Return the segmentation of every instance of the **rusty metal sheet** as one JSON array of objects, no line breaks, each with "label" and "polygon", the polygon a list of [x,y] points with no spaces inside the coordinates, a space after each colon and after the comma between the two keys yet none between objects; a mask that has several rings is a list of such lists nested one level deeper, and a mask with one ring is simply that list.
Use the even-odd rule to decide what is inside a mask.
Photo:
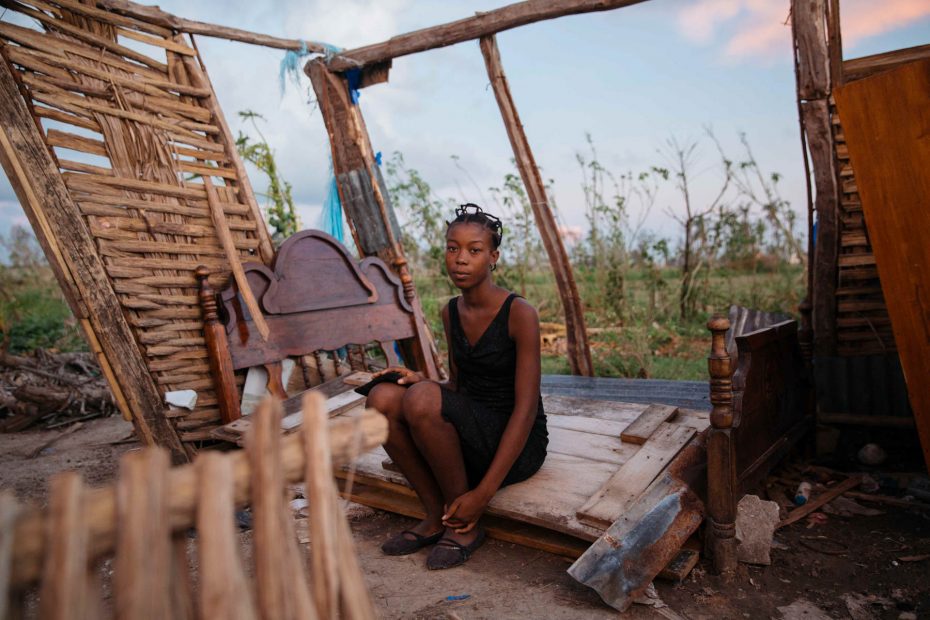
[{"label": "rusty metal sheet", "polygon": [[666,472],[650,486],[630,511],[618,519],[567,571],[573,578],[596,591],[606,603],[621,611],[626,610],[668,563],[673,559],[687,539],[697,530],[704,518],[704,504],[685,483]]}]

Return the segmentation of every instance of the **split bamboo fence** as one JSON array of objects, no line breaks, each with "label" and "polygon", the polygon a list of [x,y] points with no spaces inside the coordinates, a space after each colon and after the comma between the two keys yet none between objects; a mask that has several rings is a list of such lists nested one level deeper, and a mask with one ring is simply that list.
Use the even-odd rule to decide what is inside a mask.
[{"label": "split bamboo fence", "polygon": [[[166,449],[152,446],[123,456],[117,481],[112,486],[89,489],[77,472],[65,472],[51,479],[49,505],[42,511],[22,507],[9,493],[0,493],[0,617],[157,619],[169,618],[374,619],[375,613],[354,548],[350,528],[340,506],[333,476],[333,465],[345,464],[387,438],[387,420],[374,410],[329,423],[321,395],[308,393],[303,402],[304,423],[300,432],[281,437],[281,405],[269,399],[258,408],[245,450],[229,453],[201,450],[194,463],[171,468]],[[309,559],[302,556],[285,490],[303,480],[309,505]],[[250,504],[253,518],[250,571],[243,561],[243,540],[236,530],[235,510]]]}]

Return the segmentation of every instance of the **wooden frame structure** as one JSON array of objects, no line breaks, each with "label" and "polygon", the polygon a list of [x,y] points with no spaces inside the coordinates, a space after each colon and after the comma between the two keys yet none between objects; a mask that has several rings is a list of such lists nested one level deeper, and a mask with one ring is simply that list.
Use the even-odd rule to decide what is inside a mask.
[{"label": "wooden frame structure", "polygon": [[812,309],[813,350],[820,422],[906,428],[915,424],[886,301],[857,182],[846,141],[846,134],[831,93],[837,88],[916,60],[930,58],[930,44],[854,59],[843,59],[839,0],[791,0],[796,59],[798,103],[805,162],[811,165],[814,183],[808,190],[814,194],[810,207],[809,228],[811,235],[808,301]]}]

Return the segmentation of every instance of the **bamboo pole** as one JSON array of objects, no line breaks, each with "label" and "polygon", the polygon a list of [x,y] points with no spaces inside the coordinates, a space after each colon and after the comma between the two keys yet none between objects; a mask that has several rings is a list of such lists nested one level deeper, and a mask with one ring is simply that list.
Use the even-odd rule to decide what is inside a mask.
[{"label": "bamboo pole", "polygon": [[568,257],[546,195],[545,188],[513,100],[502,65],[495,37],[491,35],[480,38],[480,45],[489,77],[527,194],[556,280],[565,315],[569,363],[573,374],[592,377],[594,373],[588,342],[582,305]]},{"label": "bamboo pole", "polygon": [[251,433],[247,435],[246,447],[251,469],[251,501],[254,522],[253,531],[256,592],[259,614],[264,620],[296,620],[300,618],[316,620],[315,609],[309,595],[303,567],[296,561],[296,538],[292,535],[293,522],[288,513],[284,497],[284,475],[280,455],[282,406],[279,401],[267,397],[259,405],[253,417]]},{"label": "bamboo pole", "polygon": [[3,488],[0,492],[0,619],[16,617],[12,609],[12,602],[9,597],[12,566],[13,537],[1,533],[10,532],[22,509],[12,490]]},{"label": "bamboo pole", "polygon": [[[13,587],[22,588],[34,582],[39,578],[46,548],[45,531],[49,520],[38,511],[33,510],[19,517],[13,536],[12,571],[10,582]],[[367,410],[359,417],[334,419],[328,426],[333,465],[340,465],[357,456],[358,450],[367,451],[383,443],[387,437],[387,419],[375,410]],[[113,552],[116,536],[116,493],[114,485],[88,490],[83,496],[83,509],[89,529],[88,553],[91,560]],[[184,465],[170,470],[166,486],[172,490],[167,499],[168,521],[172,532],[183,532],[195,524],[195,516],[198,499],[198,473],[195,465]],[[287,484],[300,482],[307,471],[302,439],[297,433],[283,438],[280,449],[283,479]],[[233,474],[233,498],[236,506],[244,506],[249,502],[251,487],[251,473],[247,455],[240,451],[228,456]]]},{"label": "bamboo pole", "polygon": [[170,490],[166,485],[170,465],[167,453],[162,448],[154,447],[141,451],[128,453],[121,458],[119,476],[116,485],[118,525],[113,580],[115,616],[118,620],[157,620],[170,617],[170,592],[172,557],[171,538],[167,516],[167,496]]},{"label": "bamboo pole", "polygon": [[236,284],[255,325],[264,341],[268,339],[270,332],[268,325],[248,282],[223,210],[209,176],[203,176],[202,178],[216,233],[224,250]]},{"label": "bamboo pole", "polygon": [[325,431],[328,419],[323,396],[317,392],[308,392],[303,399],[303,420],[301,432],[303,438],[306,457],[305,489],[309,504],[309,530],[312,549],[311,560],[314,599],[317,609],[317,616],[322,620],[335,620],[339,614],[339,591],[338,544],[336,522],[338,518],[338,505],[334,489],[331,452]]},{"label": "bamboo pole", "polygon": [[233,469],[229,464],[229,456],[218,453],[206,451],[198,457],[196,465],[200,500],[197,505],[198,551],[200,564],[199,609],[201,618],[221,618],[233,620],[255,620],[253,599],[238,550],[240,543],[234,524],[234,488]]},{"label": "bamboo pole", "polygon": [[485,12],[477,12],[475,16],[444,24],[415,31],[393,37],[387,41],[345,51],[334,56],[328,63],[330,69],[338,72],[382,62],[399,57],[475,39],[536,22],[568,15],[612,10],[636,4],[645,0],[528,0]]},{"label": "bamboo pole", "polygon": [[87,551],[88,519],[82,508],[83,480],[79,473],[70,471],[59,474],[52,478],[50,486],[49,516],[46,522],[43,534],[48,540],[39,605],[39,617],[54,620],[85,619],[90,617],[88,606],[88,555]]},{"label": "bamboo pole", "polygon": [[146,22],[174,30],[200,35],[226,39],[256,45],[298,51],[305,49],[310,52],[325,53],[328,49],[322,44],[296,39],[286,39],[229,27],[182,18],[166,12],[155,6],[147,6],[124,0],[97,0],[97,4],[111,11]]}]

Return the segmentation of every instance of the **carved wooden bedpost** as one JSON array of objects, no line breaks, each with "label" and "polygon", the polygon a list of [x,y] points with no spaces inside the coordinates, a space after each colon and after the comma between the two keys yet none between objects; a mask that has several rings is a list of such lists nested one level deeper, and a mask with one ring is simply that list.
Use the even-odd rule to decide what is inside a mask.
[{"label": "carved wooden bedpost", "polygon": [[735,468],[735,453],[732,435],[733,418],[732,407],[733,394],[731,377],[732,371],[731,360],[726,350],[725,335],[730,326],[729,319],[720,315],[714,315],[706,325],[712,333],[711,354],[707,360],[710,377],[711,423],[707,441],[708,477],[708,518],[709,524],[707,548],[714,562],[715,569],[721,573],[734,571],[737,563],[735,529],[737,484]]},{"label": "carved wooden bedpost", "polygon": [[203,315],[205,339],[209,357],[209,363],[214,382],[221,418],[225,425],[241,417],[238,392],[236,388],[235,375],[228,349],[225,327],[219,320],[215,290],[211,287],[208,280],[210,269],[202,265],[195,270],[195,275],[199,283],[199,299]]}]

